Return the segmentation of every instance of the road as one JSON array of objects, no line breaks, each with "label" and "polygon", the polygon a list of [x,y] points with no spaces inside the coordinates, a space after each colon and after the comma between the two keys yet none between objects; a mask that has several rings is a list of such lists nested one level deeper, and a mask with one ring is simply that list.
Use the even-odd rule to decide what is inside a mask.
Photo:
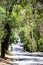
[{"label": "road", "polygon": [[43,65],[43,54],[39,53],[32,53],[25,51],[24,53],[23,49],[23,45],[19,42],[18,44],[12,45],[12,51],[11,56],[12,54],[11,58],[13,59],[12,65],[16,65],[14,64],[19,65]]}]

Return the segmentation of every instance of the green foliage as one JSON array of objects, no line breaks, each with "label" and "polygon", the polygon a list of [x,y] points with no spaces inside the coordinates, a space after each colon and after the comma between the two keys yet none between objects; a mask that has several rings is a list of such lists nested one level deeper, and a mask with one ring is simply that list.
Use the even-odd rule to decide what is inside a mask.
[{"label": "green foliage", "polygon": [[[33,1],[35,2],[29,3],[27,4],[25,8],[26,10],[26,14],[23,21],[24,23],[25,25],[23,30],[21,27],[22,31],[20,33],[21,40],[24,40],[21,42],[23,42],[26,49],[27,51],[31,50],[29,51],[41,51],[42,50],[43,51],[43,49],[42,49],[43,48],[43,47],[42,39],[40,43],[40,38],[43,39],[42,37],[43,35],[43,30],[42,32],[43,28],[42,23],[43,25],[42,21],[43,23],[43,10],[42,12],[43,8],[43,6],[40,2],[34,3],[37,1]],[[41,42],[42,43],[42,47],[42,48],[41,49]],[[34,6],[31,5],[35,4],[34,5]],[[42,16],[41,17],[41,15],[42,15]],[[24,21],[25,21],[26,22],[24,22]],[[41,34],[41,35],[40,36],[40,34]]]},{"label": "green foliage", "polygon": [[13,42],[14,44],[18,42],[17,41],[19,37],[17,32],[11,32],[10,41],[11,45]]},{"label": "green foliage", "polygon": [[2,24],[3,19],[4,21],[6,17],[6,11],[4,10],[5,9],[0,6],[0,21]]},{"label": "green foliage", "polygon": [[[18,37],[15,32],[16,32],[15,29],[17,30],[21,39],[21,43],[22,41],[24,45],[24,49],[26,49],[28,51],[43,51],[43,7],[42,0],[37,0],[39,1],[35,0],[17,0],[19,1],[13,0],[0,0],[0,42],[3,36],[5,37],[6,34],[4,33],[7,33],[6,30],[3,29],[6,22],[9,23],[11,30],[11,35],[10,40],[11,44],[12,42],[16,43],[14,42],[17,41]],[[10,11],[11,13],[9,16]]]}]

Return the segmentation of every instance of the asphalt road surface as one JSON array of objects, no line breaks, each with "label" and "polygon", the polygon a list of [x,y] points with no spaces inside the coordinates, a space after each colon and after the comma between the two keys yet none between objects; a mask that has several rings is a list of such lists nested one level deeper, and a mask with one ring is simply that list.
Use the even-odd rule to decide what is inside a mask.
[{"label": "asphalt road surface", "polygon": [[39,53],[30,53],[25,51],[24,53],[23,48],[23,44],[19,43],[21,42],[19,40],[18,43],[14,45],[13,43],[12,48],[12,53],[11,53],[13,60],[12,65],[43,65],[43,54]]}]

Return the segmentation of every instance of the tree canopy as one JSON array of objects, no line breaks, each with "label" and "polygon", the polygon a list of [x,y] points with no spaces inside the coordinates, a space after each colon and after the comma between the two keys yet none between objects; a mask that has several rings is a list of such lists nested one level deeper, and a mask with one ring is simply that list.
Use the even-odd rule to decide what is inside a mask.
[{"label": "tree canopy", "polygon": [[[10,27],[11,32],[12,33],[10,34],[15,36],[17,34],[13,32],[17,32],[21,40],[21,43],[22,41],[24,45],[24,49],[26,49],[28,51],[43,51],[43,0],[0,0],[0,44],[2,40],[3,42],[3,36],[6,37],[7,33],[8,30],[4,29],[6,23],[8,23]],[[11,35],[12,38],[10,39],[14,40],[15,38],[14,36],[14,39]]]}]

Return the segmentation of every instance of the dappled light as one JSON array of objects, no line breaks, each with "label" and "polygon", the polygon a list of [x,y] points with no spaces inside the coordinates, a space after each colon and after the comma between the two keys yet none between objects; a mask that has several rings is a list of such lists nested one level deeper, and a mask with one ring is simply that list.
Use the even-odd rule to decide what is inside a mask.
[{"label": "dappled light", "polygon": [[[33,63],[34,63],[35,60],[35,64],[30,64],[33,65],[37,65],[36,60],[38,63],[38,65],[40,65],[42,63],[43,59],[43,0],[0,0],[0,57],[4,59],[6,58],[6,53],[8,55],[9,54],[10,56],[10,51],[12,55],[15,55],[13,54],[18,55],[14,57],[17,58],[16,61],[17,59],[17,63],[22,63],[20,64],[26,65],[24,64],[29,65],[26,63],[29,63],[29,61]],[[25,64],[24,61],[27,61]],[[38,62],[40,61],[40,63]],[[39,59],[40,57],[40,60]]]}]

